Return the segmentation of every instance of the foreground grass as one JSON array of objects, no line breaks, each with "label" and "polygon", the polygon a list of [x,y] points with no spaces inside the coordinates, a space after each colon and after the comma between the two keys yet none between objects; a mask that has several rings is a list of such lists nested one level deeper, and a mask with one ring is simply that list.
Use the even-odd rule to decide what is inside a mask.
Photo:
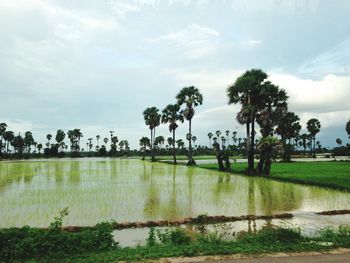
[{"label": "foreground grass", "polygon": [[[154,235],[151,230],[147,241],[147,245],[135,247],[120,248],[115,246],[101,251],[97,251],[90,253],[85,252],[68,255],[61,253],[56,253],[37,255],[30,260],[45,262],[105,262],[132,261],[144,261],[150,259],[157,259],[165,257],[212,255],[245,254],[255,254],[285,252],[323,251],[340,247],[350,247],[350,227],[340,227],[338,230],[326,229],[321,231],[318,237],[311,238],[303,237],[298,230],[278,228],[278,229],[267,228],[255,233],[240,233],[234,240],[225,240],[219,235],[215,233],[198,234],[194,235],[182,229],[175,229]],[[21,258],[12,258],[13,262]]]},{"label": "foreground grass", "polygon": [[[350,162],[332,161],[328,162],[302,162],[280,163],[273,163],[272,165],[270,178],[280,180],[306,184],[316,185],[346,190],[350,190]],[[232,173],[239,174],[243,174],[247,166],[247,163],[234,163],[231,165]],[[199,167],[209,169],[218,170],[218,164],[200,164]]]}]

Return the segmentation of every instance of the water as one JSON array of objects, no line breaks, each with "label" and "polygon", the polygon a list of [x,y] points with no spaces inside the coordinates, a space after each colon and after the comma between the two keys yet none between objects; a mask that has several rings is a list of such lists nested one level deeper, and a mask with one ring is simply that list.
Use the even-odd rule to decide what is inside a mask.
[{"label": "water", "polygon": [[200,214],[215,215],[240,215],[251,214],[264,215],[288,212],[296,212],[300,214],[311,212],[338,209],[350,209],[350,193],[320,188],[280,182],[258,178],[250,178],[197,168],[190,168],[158,163],[152,163],[128,159],[87,158],[79,159],[44,160],[11,162],[0,162],[0,227],[21,226],[26,225],[42,227],[47,227],[59,210],[65,207],[69,207],[70,214],[64,219],[64,225],[93,225],[99,222],[109,220],[115,220],[119,222],[130,221],[141,221],[193,217]]}]

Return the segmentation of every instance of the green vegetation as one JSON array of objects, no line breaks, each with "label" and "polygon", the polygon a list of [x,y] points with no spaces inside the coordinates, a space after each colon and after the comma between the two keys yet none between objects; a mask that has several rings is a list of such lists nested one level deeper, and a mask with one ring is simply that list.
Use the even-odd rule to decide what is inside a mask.
[{"label": "green vegetation", "polygon": [[[303,162],[281,163],[275,163],[272,168],[270,178],[299,183],[323,186],[341,189],[350,190],[350,182],[349,178],[350,162],[333,162]],[[246,168],[246,163],[234,163],[232,166],[232,173],[243,174]],[[202,164],[198,167],[209,169],[219,170],[218,164]]]},{"label": "green vegetation", "polygon": [[317,251],[326,250],[339,247],[350,247],[350,227],[340,227],[336,229],[328,228],[322,229],[317,237],[306,237],[301,235],[299,230],[279,228],[265,228],[256,232],[239,232],[232,239],[216,232],[207,232],[204,226],[199,226],[198,231],[189,231],[179,228],[160,230],[150,229],[146,244],[133,247],[120,248],[112,239],[112,231],[109,223],[102,223],[91,229],[75,233],[63,231],[58,228],[54,229],[42,230],[27,227],[19,229],[8,229],[0,231],[0,258],[5,261],[37,260],[55,262],[115,262],[121,260],[136,260],[157,259],[163,257],[192,256],[205,255],[250,254],[286,252]]}]

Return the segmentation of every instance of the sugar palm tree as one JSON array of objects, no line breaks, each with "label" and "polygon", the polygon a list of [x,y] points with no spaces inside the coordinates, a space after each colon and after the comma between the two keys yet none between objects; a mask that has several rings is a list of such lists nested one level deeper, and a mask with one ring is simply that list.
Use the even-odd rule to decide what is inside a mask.
[{"label": "sugar palm tree", "polygon": [[230,131],[228,130],[225,131],[227,141],[227,145],[229,145],[229,137]]},{"label": "sugar palm tree", "polygon": [[151,160],[155,162],[154,145],[155,132],[156,128],[160,125],[161,116],[159,113],[159,109],[158,109],[155,107],[150,107],[143,111],[145,123],[149,128],[151,132]]},{"label": "sugar palm tree", "polygon": [[261,103],[262,95],[261,97],[262,86],[265,81],[268,77],[266,73],[258,69],[254,69],[247,71],[239,77],[237,79],[234,84],[229,87],[227,91],[229,99],[229,104],[241,104],[241,110],[237,114],[237,119],[240,124],[246,125],[247,141],[248,169],[247,171],[248,175],[254,174],[254,156],[255,126],[256,116],[259,110]]},{"label": "sugar palm tree", "polygon": [[142,137],[139,142],[141,149],[140,149],[143,153],[142,160],[146,159],[145,158],[145,154],[148,146],[149,148],[150,146],[150,139],[146,137]]},{"label": "sugar palm tree", "polygon": [[189,158],[188,165],[195,165],[195,162],[192,155],[192,139],[191,141],[192,133],[192,120],[195,114],[195,112],[194,108],[202,104],[203,102],[203,97],[199,90],[193,86],[189,86],[191,87],[185,87],[180,91],[176,97],[177,100],[179,105],[185,105],[185,109],[181,112],[184,116],[189,122],[189,132],[188,132],[190,137],[189,140]]},{"label": "sugar palm tree", "polygon": [[39,155],[41,152],[41,148],[42,150],[43,146],[40,142],[39,144],[36,145],[38,146],[36,146],[38,150]]},{"label": "sugar palm tree", "polygon": [[336,142],[338,145],[339,148],[342,144],[342,141],[339,137],[338,139],[337,137]]},{"label": "sugar palm tree", "polygon": [[105,144],[105,147],[107,147],[107,144],[109,140],[106,136],[103,140]]},{"label": "sugar palm tree", "polygon": [[47,145],[49,149],[50,147],[50,140],[52,139],[52,135],[51,134],[47,134],[46,138],[47,138],[48,142]]},{"label": "sugar palm tree", "polygon": [[350,139],[350,119],[346,124],[346,131]]},{"label": "sugar palm tree", "polygon": [[13,141],[14,137],[14,133],[11,131],[8,130],[3,133],[3,137],[6,143],[6,153],[9,153],[9,146],[12,141]]},{"label": "sugar palm tree", "polygon": [[96,147],[96,151],[98,151],[99,147],[99,143],[100,135],[96,135],[97,144]]},{"label": "sugar palm tree", "polygon": [[309,132],[312,138],[313,144],[312,148],[313,152],[313,156],[315,159],[316,155],[315,149],[316,147],[316,142],[315,144],[316,138],[316,134],[320,131],[321,125],[318,119],[312,118],[307,123],[307,129]]},{"label": "sugar palm tree", "polygon": [[[169,131],[172,132],[172,141],[175,142],[176,140],[175,136],[175,132],[178,127],[177,121],[183,123],[184,121],[183,115],[180,112],[180,106],[177,104],[170,104],[166,106],[166,107],[162,112],[161,122],[164,123],[168,123],[169,125]],[[173,148],[173,163],[177,165],[175,143],[172,144]]]},{"label": "sugar palm tree", "polygon": [[2,153],[2,148],[4,147],[2,142],[3,140],[3,133],[6,131],[7,125],[6,123],[0,123],[0,156]]},{"label": "sugar palm tree", "polygon": [[209,132],[208,134],[209,142],[209,148],[212,148],[212,145],[211,140],[213,136],[213,133]]}]

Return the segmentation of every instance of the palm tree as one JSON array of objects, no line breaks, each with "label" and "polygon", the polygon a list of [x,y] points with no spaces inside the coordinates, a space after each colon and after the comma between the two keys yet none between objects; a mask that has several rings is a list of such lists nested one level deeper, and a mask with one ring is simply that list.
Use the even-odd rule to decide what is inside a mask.
[{"label": "palm tree", "polygon": [[237,137],[237,131],[233,131],[232,133],[233,137],[232,135],[233,144],[235,144],[237,141],[236,135]]},{"label": "palm tree", "polygon": [[65,138],[66,135],[64,131],[60,129],[58,130],[57,130],[55,138],[57,143],[57,151],[58,149],[62,143]]},{"label": "palm tree", "polygon": [[193,86],[189,86],[191,87],[184,87],[179,93],[176,97],[177,100],[179,105],[185,105],[185,109],[181,112],[184,116],[189,122],[189,155],[189,160],[187,165],[195,165],[195,162],[192,155],[192,122],[195,112],[194,107],[196,107],[202,104],[203,102],[203,96],[198,89]]},{"label": "palm tree", "polygon": [[346,131],[350,139],[350,119],[346,124]]},{"label": "palm tree", "polygon": [[139,142],[141,149],[140,149],[143,153],[142,160],[145,160],[145,153],[147,149],[147,147],[150,147],[150,139],[146,137],[142,137]]},{"label": "palm tree", "polygon": [[25,132],[25,135],[23,141],[24,139],[23,143],[24,141],[24,146],[26,147],[28,154],[30,154],[31,148],[31,147],[34,143],[34,139],[32,133],[30,131],[26,131],[28,132]]},{"label": "palm tree", "polygon": [[[177,121],[184,122],[184,120],[183,116],[180,112],[180,106],[177,104],[169,104],[162,112],[161,122],[164,123],[168,123],[169,125],[169,131],[172,132],[172,141],[175,142],[176,140],[175,136],[175,132],[178,127]],[[177,165],[176,154],[175,143],[173,143],[173,163]]]},{"label": "palm tree", "polygon": [[227,145],[229,145],[229,136],[230,132],[231,131],[227,130],[225,132],[227,140]]},{"label": "palm tree", "polygon": [[248,168],[247,172],[249,176],[254,174],[254,150],[255,132],[255,125],[256,117],[260,107],[262,98],[261,94],[262,88],[264,82],[268,77],[266,73],[258,69],[254,69],[247,71],[239,77],[237,79],[233,85],[229,87],[227,91],[229,99],[229,104],[241,104],[242,108],[237,114],[237,119],[240,124],[246,124],[247,142]]},{"label": "palm tree", "polygon": [[157,136],[154,141],[154,145],[158,148],[161,149],[163,147],[165,140],[166,139],[162,136]]},{"label": "palm tree", "polygon": [[117,136],[113,136],[112,138],[111,136],[111,151],[114,153],[116,153],[117,149],[117,145],[118,141],[119,141]]},{"label": "palm tree", "polygon": [[213,136],[213,133],[209,132],[208,134],[209,142],[209,148],[212,148],[212,145],[211,140]]},{"label": "palm tree", "polygon": [[283,147],[283,150],[282,155],[283,161],[290,161],[290,148],[293,146],[287,145],[286,141],[296,137],[298,136],[301,129],[301,126],[299,122],[299,118],[295,113],[291,112],[286,112],[280,116],[276,130],[276,133],[281,136],[282,143]]},{"label": "palm tree", "polygon": [[43,146],[40,142],[39,144],[36,145],[38,146],[36,146],[40,155],[41,152],[41,148],[42,150]]},{"label": "palm tree", "polygon": [[155,107],[150,107],[143,111],[145,123],[149,128],[151,132],[151,158],[152,162],[155,161],[154,148],[155,129],[160,125],[160,122],[161,116],[159,113],[159,109],[158,109]]},{"label": "palm tree", "polygon": [[50,147],[50,140],[52,139],[52,135],[51,134],[47,134],[46,138],[47,138],[48,142],[47,145],[49,149]]},{"label": "palm tree", "polygon": [[99,143],[100,135],[96,135],[97,144],[96,149],[97,152],[99,148]]},{"label": "palm tree", "polygon": [[107,137],[103,139],[104,143],[105,143],[105,147],[106,147],[109,140]]},{"label": "palm tree", "polygon": [[6,152],[9,153],[9,146],[12,141],[13,141],[14,137],[14,133],[11,131],[8,130],[3,133],[3,137],[6,143]]},{"label": "palm tree", "polygon": [[179,148],[183,149],[185,145],[185,144],[182,139],[178,139],[176,142],[176,143],[178,147]]},{"label": "palm tree", "polygon": [[0,156],[2,153],[3,143],[2,145],[3,135],[6,130],[7,126],[7,124],[6,123],[0,123]]},{"label": "palm tree", "polygon": [[220,140],[221,138],[221,145],[222,149],[225,149],[226,145],[225,146],[226,142],[226,138],[223,136],[221,136]]},{"label": "palm tree", "polygon": [[313,156],[315,159],[316,155],[315,150],[316,145],[315,144],[316,138],[316,134],[320,131],[321,125],[318,119],[312,118],[307,123],[307,129],[309,132],[312,138],[313,144],[312,149],[313,147]]},{"label": "palm tree", "polygon": [[337,137],[336,142],[338,145],[339,148],[342,144],[342,141],[339,137],[338,139]]},{"label": "palm tree", "polygon": [[192,139],[194,147],[196,147],[195,143],[197,139],[197,137],[196,136],[192,136]]}]

